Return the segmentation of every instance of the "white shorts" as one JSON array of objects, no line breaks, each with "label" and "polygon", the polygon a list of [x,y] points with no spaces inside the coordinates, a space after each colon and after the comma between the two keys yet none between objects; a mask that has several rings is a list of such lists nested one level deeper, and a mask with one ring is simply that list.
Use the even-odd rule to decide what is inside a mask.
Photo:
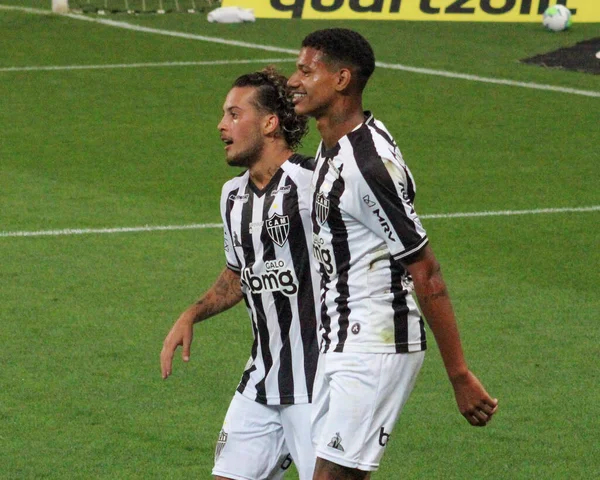
[{"label": "white shorts", "polygon": [[367,471],[377,470],[388,440],[402,408],[412,391],[424,359],[425,352],[401,354],[371,353],[367,354],[330,352],[320,356],[314,385],[312,426],[314,442],[317,456],[342,466]]},{"label": "white shorts", "polygon": [[265,405],[254,401],[236,392],[227,412],[217,444],[215,455],[215,464],[211,474],[237,480],[255,480],[280,479],[291,464],[290,454],[299,473],[300,480],[312,480],[316,457],[311,440],[310,423],[312,408],[311,404],[285,405]]}]

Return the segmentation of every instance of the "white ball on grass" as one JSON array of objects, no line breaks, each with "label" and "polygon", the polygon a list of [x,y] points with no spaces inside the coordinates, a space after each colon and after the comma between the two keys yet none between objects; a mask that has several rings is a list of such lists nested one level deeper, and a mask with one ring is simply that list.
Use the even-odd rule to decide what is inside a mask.
[{"label": "white ball on grass", "polygon": [[572,23],[571,12],[566,6],[558,4],[547,8],[543,15],[543,24],[548,30],[555,31],[563,31],[570,27]]}]

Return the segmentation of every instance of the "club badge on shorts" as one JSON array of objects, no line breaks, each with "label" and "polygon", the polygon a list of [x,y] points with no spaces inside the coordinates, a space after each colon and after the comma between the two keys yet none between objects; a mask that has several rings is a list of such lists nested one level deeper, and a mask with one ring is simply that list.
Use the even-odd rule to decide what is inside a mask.
[{"label": "club badge on shorts", "polygon": [[276,213],[275,213],[265,222],[266,224],[267,231],[270,237],[275,243],[281,247],[284,245],[287,240],[289,234],[290,224],[288,215],[282,216]]},{"label": "club badge on shorts", "polygon": [[219,434],[218,440],[216,446],[214,460],[215,464],[227,442],[228,434],[222,429]]}]

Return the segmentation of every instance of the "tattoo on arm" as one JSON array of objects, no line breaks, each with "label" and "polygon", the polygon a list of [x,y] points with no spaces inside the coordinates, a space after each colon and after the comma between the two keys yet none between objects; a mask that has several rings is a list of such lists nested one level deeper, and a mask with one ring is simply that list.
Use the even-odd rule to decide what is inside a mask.
[{"label": "tattoo on arm", "polygon": [[241,289],[238,276],[229,270],[224,270],[211,288],[196,304],[200,308],[194,320],[195,323],[228,309],[240,301],[242,297]]},{"label": "tattoo on arm", "polygon": [[427,275],[421,295],[418,296],[420,304],[426,308],[437,301],[444,298],[448,298],[449,294],[441,273],[441,266],[437,262],[432,267],[428,275]]},{"label": "tattoo on arm", "polygon": [[202,298],[196,302],[196,305],[203,307],[201,315],[197,315],[194,319],[194,324],[217,313],[214,305]]},{"label": "tattoo on arm", "polygon": [[230,293],[232,289],[230,283],[228,283],[224,277],[224,275],[221,275],[217,280],[214,287],[215,291],[216,294],[220,297],[224,297],[228,295],[228,293]]},{"label": "tattoo on arm", "polygon": [[441,290],[431,293],[424,295],[423,296],[420,300],[422,302],[428,305],[443,297],[448,297],[448,291],[446,287],[444,286]]}]

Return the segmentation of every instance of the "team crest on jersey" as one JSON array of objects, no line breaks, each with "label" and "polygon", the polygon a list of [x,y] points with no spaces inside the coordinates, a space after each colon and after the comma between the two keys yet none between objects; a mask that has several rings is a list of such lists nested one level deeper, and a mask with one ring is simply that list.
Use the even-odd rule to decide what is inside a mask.
[{"label": "team crest on jersey", "polygon": [[328,198],[321,192],[316,195],[315,202],[315,212],[317,220],[320,225],[323,225],[327,219],[329,212],[329,207],[330,203]]},{"label": "team crest on jersey", "polygon": [[284,245],[287,240],[289,233],[290,226],[289,221],[289,216],[287,215],[282,216],[276,213],[275,212],[266,222],[267,231],[270,237],[275,243],[281,247]]}]

